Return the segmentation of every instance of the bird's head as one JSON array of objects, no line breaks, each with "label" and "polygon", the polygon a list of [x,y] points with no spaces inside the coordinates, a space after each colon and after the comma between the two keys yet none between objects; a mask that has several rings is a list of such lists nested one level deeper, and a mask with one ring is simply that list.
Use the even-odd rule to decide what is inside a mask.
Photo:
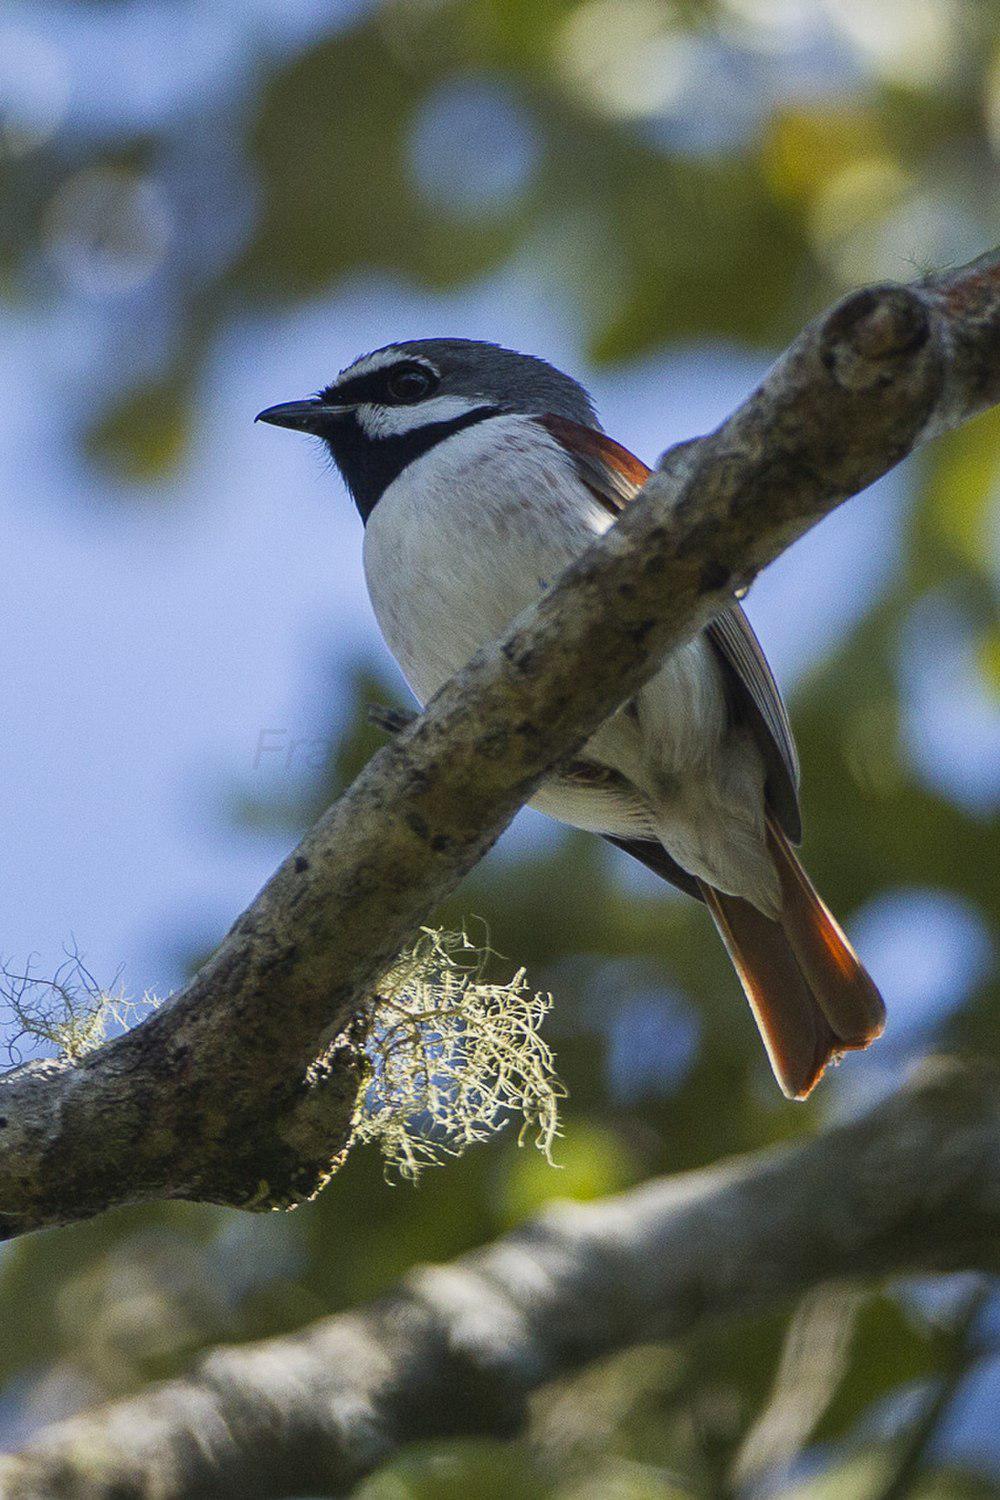
[{"label": "bird's head", "polygon": [[323,439],[365,518],[387,486],[409,462],[454,433],[490,417],[508,413],[553,414],[589,426],[597,426],[590,397],[578,383],[541,359],[480,341],[457,339],[424,339],[390,345],[357,359],[316,396],[273,406],[259,413],[257,420],[300,431]]}]

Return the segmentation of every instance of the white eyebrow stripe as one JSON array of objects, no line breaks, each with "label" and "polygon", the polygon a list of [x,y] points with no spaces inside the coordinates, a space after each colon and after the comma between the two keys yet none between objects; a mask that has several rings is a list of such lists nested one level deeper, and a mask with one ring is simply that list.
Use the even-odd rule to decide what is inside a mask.
[{"label": "white eyebrow stripe", "polygon": [[413,405],[387,406],[365,403],[356,408],[357,420],[368,437],[374,439],[383,437],[400,436],[419,430],[432,424],[449,421],[490,404],[485,398],[442,395]]},{"label": "white eyebrow stripe", "polygon": [[396,347],[390,347],[375,353],[359,357],[356,361],[340,372],[336,384],[370,374],[400,362],[419,363],[436,375],[440,373],[430,360]]}]

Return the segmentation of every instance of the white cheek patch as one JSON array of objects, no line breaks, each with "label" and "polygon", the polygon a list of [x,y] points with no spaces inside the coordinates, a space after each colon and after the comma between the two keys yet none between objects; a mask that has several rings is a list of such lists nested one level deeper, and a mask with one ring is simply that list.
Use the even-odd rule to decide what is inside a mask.
[{"label": "white cheek patch", "polygon": [[434,424],[450,421],[489,404],[482,399],[456,396],[441,396],[409,406],[384,406],[368,403],[356,407],[356,417],[366,436],[373,439],[404,436]]}]

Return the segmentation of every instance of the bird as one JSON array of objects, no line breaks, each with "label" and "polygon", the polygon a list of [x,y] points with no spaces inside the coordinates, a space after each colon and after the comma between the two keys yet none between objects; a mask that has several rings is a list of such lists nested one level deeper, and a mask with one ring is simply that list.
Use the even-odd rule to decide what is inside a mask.
[{"label": "bird", "polygon": [[[358,358],[315,395],[265,408],[256,419],[322,440],[364,523],[363,566],[371,603],[385,641],[421,705],[558,579],[560,573],[632,504],[651,470],[605,432],[583,385],[541,358],[475,339],[423,338],[390,344]],[[806,1098],[830,1062],[877,1039],[886,1021],[882,997],[800,863],[799,764],[789,719],[769,664],[736,595],[695,639],[670,651],[644,686],[596,730],[573,761],[547,776],[530,804],[566,824],[601,836],[707,907],[742,984],[778,1084],[788,1098]]]}]

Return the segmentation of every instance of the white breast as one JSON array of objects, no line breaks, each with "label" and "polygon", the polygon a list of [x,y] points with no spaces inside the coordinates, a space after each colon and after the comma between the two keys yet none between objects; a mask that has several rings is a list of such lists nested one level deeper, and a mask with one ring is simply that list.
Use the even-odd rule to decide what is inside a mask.
[{"label": "white breast", "polygon": [[[364,566],[372,603],[384,637],[418,698],[424,702],[486,642],[496,639],[514,617],[537,597],[613,518],[579,479],[571,458],[541,426],[525,416],[507,415],[485,420],[454,435],[411,463],[384,493],[368,520],[364,545]],[[635,698],[636,712],[614,714],[587,743],[583,756],[621,774],[619,791],[592,791],[562,777],[545,784],[534,801],[542,810],[577,826],[627,837],[661,837],[671,850],[669,809],[688,777],[703,785],[724,733],[726,712],[722,681],[707,640],[701,636],[672,654]],[[685,867],[703,874],[703,867],[689,859]]]},{"label": "white breast", "polygon": [[373,607],[384,637],[419,699],[424,702],[483,644],[501,634],[510,620],[536,598],[612,519],[580,481],[569,456],[539,424],[522,415],[504,415],[482,421],[447,438],[413,462],[388,486],[369,519],[364,540],[364,569]]}]

